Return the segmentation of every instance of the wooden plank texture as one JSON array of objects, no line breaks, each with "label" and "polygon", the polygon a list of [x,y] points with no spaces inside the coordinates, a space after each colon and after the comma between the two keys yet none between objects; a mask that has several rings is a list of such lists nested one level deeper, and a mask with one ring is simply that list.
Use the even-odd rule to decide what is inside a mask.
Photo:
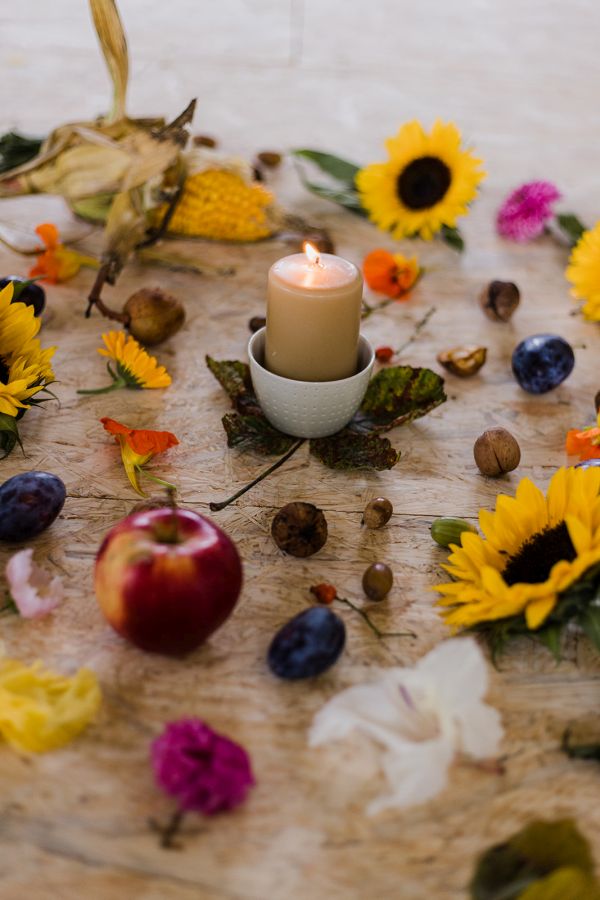
[{"label": "wooden plank texture", "polygon": [[[278,240],[247,248],[198,244],[198,257],[235,265],[232,278],[205,278],[130,265],[107,298],[116,306],[142,284],[160,284],[185,301],[186,328],[156,352],[174,376],[167,391],[125,392],[83,400],[75,390],[104,383],[103,361],[95,352],[104,321],[82,318],[90,271],[48,291],[50,315],[43,331],[44,344],[57,344],[58,406],[29,414],[21,427],[26,450],[0,463],[0,479],[37,467],[61,475],[69,496],[60,519],[33,544],[65,578],[68,599],[55,615],[37,624],[3,614],[0,633],[8,654],[68,671],[87,663],[101,679],[106,699],[98,722],[64,751],[29,759],[0,746],[0,898],[138,898],[146,900],[462,899],[476,854],[534,817],[575,816],[600,857],[597,766],[567,760],[557,749],[565,725],[598,714],[600,665],[586,639],[571,633],[562,665],[525,640],[513,647],[494,677],[490,698],[503,713],[506,773],[500,777],[457,763],[448,790],[424,807],[367,818],[362,810],[382,783],[368,745],[350,741],[316,751],[306,748],[307,727],[326,699],[382,665],[411,664],[446,635],[430,594],[445,554],[430,541],[429,524],[440,513],[471,517],[527,474],[543,486],[563,461],[566,428],[590,422],[598,383],[598,330],[575,316],[563,273],[567,253],[546,237],[526,248],[496,238],[493,213],[508,189],[533,176],[556,180],[569,206],[591,224],[598,215],[598,56],[592,38],[600,26],[600,7],[594,3],[463,2],[459,7],[380,0],[368,37],[369,10],[357,0],[276,4],[270,0],[213,5],[205,23],[200,4],[171,0],[172,20],[149,4],[122,1],[135,58],[132,96],[135,113],[176,113],[193,94],[199,96],[198,130],[217,133],[226,147],[245,152],[301,145],[330,149],[359,161],[378,158],[383,139],[409,116],[455,118],[484,157],[489,178],[464,229],[469,248],[462,258],[440,245],[408,244],[429,270],[411,300],[373,316],[363,329],[374,344],[400,344],[432,305],[437,309],[404,361],[434,367],[437,352],[460,343],[487,345],[488,363],[474,380],[447,378],[448,402],[422,421],[392,433],[403,458],[396,469],[382,474],[333,474],[301,450],[283,469],[215,518],[238,543],[247,574],[242,599],[232,619],[200,650],[181,662],[144,654],[120,640],[105,623],[93,599],[92,566],[101,537],[136,502],[112,446],[97,420],[106,413],[133,425],[172,429],[182,442],[156,469],[179,485],[183,501],[201,512],[257,474],[265,462],[227,450],[220,422],[228,401],[203,364],[206,351],[219,358],[244,358],[249,316],[263,313],[267,268],[287,248]],[[10,46],[0,61],[2,125],[36,130],[99,112],[106,88],[82,15],[70,24],[68,0],[54,3],[54,29],[66,29],[59,53],[43,39],[48,4],[33,0],[10,18]],[[167,720],[198,714],[248,747],[259,785],[237,813],[205,821],[190,817],[182,851],[160,851],[146,819],[166,817],[172,805],[154,787],[148,763],[148,744]],[[316,683],[285,684],[269,675],[264,654],[275,629],[309,602],[308,586],[325,579],[359,602],[362,569],[377,558],[393,566],[396,582],[388,601],[369,610],[381,630],[414,632],[415,637],[377,639],[354,612],[342,608],[349,644],[338,665]],[[547,330],[564,335],[575,347],[576,369],[565,385],[539,399],[522,393],[510,373],[510,352],[522,337]],[[359,263],[368,250],[393,243],[367,223],[302,193],[290,164],[272,182],[285,202],[333,229],[339,253]],[[310,500],[326,510],[330,539],[319,555],[306,561],[283,557],[269,538],[270,521],[278,506],[295,499]],[[473,439],[489,425],[504,425],[518,437],[524,455],[518,471],[500,480],[484,480],[472,462]],[[476,295],[494,278],[513,279],[521,286],[523,302],[510,325],[493,324],[480,312]],[[381,533],[360,530],[364,502],[380,493],[392,499],[396,514]],[[24,260],[0,248],[0,272],[25,272]],[[209,55],[195,59],[195,32]],[[11,551],[0,547],[0,572]],[[159,36],[168,25],[168,49]]]}]

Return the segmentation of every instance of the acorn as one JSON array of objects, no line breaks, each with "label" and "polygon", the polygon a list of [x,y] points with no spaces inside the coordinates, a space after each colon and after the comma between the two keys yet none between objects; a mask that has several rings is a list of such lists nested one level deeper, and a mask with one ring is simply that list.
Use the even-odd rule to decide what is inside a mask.
[{"label": "acorn", "polygon": [[131,295],[123,307],[123,313],[128,317],[127,328],[134,338],[144,345],[151,346],[161,343],[176,333],[181,327],[185,319],[185,311],[181,302],[175,297],[165,292],[159,286],[154,288],[143,288]]},{"label": "acorn", "polygon": [[311,503],[298,501],[287,504],[279,510],[272,521],[271,532],[273,539],[278,547],[285,552],[296,557],[305,558],[316,553],[325,545],[328,534],[327,522],[322,511]]},{"label": "acorn", "polygon": [[506,282],[498,280],[493,280],[483,290],[480,296],[480,305],[487,316],[494,321],[508,322],[519,305],[520,299],[520,291],[516,284],[512,282]]}]

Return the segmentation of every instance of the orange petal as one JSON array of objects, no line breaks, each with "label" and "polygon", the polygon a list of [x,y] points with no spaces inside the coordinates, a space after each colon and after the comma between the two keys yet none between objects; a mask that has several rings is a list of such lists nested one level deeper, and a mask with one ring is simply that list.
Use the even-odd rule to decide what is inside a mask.
[{"label": "orange petal", "polygon": [[396,296],[404,290],[397,282],[398,267],[393,254],[384,249],[377,249],[368,253],[363,262],[363,269],[365,280],[371,289],[391,297]]},{"label": "orange petal", "polygon": [[57,227],[51,223],[43,223],[36,227],[35,231],[42,240],[45,246],[50,250],[55,249],[59,243],[59,233]]},{"label": "orange petal", "polygon": [[126,439],[131,449],[138,454],[143,455],[155,455],[165,451],[171,447],[177,445],[179,442],[175,435],[167,431],[139,430],[131,430]]},{"label": "orange petal", "polygon": [[130,433],[131,429],[116,421],[108,417],[104,417],[99,420],[103,425],[106,431],[114,435],[124,434],[127,435]]}]

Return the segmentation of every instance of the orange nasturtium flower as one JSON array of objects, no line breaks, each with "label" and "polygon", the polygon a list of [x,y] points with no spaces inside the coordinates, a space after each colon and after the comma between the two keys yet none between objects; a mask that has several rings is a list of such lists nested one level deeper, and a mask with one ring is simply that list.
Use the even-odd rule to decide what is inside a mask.
[{"label": "orange nasturtium flower", "polygon": [[399,299],[405,297],[421,276],[423,270],[420,268],[416,257],[408,258],[398,253],[394,254],[384,249],[376,249],[367,254],[363,262],[363,270],[366,283],[372,290],[383,294],[387,297]]},{"label": "orange nasturtium flower", "polygon": [[36,264],[32,268],[29,273],[30,277],[42,276],[46,280],[52,283],[63,282],[75,276],[83,265],[92,268],[99,268],[99,262],[94,258],[68,248],[60,242],[58,229],[54,224],[46,223],[37,226],[35,230],[45,246],[45,250],[40,249]]},{"label": "orange nasturtium flower", "polygon": [[600,458],[600,411],[597,420],[597,426],[585,428],[581,430],[575,429],[570,429],[567,434],[566,443],[566,452],[570,455],[578,456],[580,461],[597,458]]},{"label": "orange nasturtium flower", "polygon": [[[154,456],[165,451],[179,442],[175,435],[167,431],[158,431],[142,429],[132,429],[108,417],[104,417],[100,420],[107,432],[115,436],[116,441],[120,444],[122,458],[126,473],[133,488],[140,496],[146,496],[140,488],[137,478],[139,472],[143,471],[143,466]],[[145,474],[153,480],[168,487],[175,487],[171,484],[145,471]]]}]

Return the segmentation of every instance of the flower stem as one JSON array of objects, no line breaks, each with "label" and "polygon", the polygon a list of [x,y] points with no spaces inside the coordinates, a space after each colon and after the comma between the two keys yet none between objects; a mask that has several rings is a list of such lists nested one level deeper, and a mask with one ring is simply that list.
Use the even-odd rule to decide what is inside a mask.
[{"label": "flower stem", "polygon": [[150,827],[160,835],[160,846],[165,849],[174,849],[178,846],[174,842],[175,837],[179,831],[183,820],[185,816],[185,812],[181,809],[177,809],[172,815],[166,825],[162,825],[154,820],[149,821]]},{"label": "flower stem", "polygon": [[346,598],[339,597],[335,598],[340,602],[345,604],[350,608],[360,615],[367,625],[379,640],[390,637],[416,637],[417,635],[413,632],[382,632],[371,620],[368,614],[362,609]]},{"label": "flower stem", "polygon": [[211,511],[219,511],[225,508],[256,485],[262,481],[275,471],[295,453],[304,442],[304,437],[295,443],[286,454],[281,457],[272,465],[253,480],[227,499],[219,502],[210,502],[209,507]]},{"label": "flower stem", "polygon": [[139,473],[144,475],[159,484],[176,492],[176,487],[175,485],[152,474],[146,469],[140,466],[135,467]]},{"label": "flower stem", "polygon": [[114,390],[126,387],[126,382],[121,379],[116,379],[113,383],[105,387],[96,389],[79,389],[76,393],[86,395],[96,395],[108,393]]}]

